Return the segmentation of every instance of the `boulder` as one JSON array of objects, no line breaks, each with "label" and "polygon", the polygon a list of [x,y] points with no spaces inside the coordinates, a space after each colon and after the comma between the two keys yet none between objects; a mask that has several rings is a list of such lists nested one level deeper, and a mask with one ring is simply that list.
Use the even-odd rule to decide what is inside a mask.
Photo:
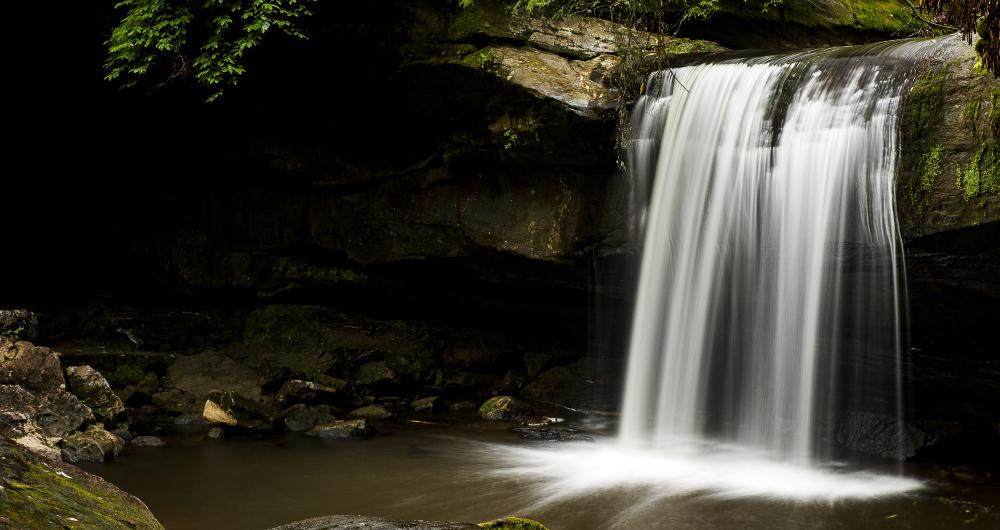
[{"label": "boulder", "polygon": [[362,418],[369,420],[382,420],[390,418],[393,416],[392,412],[384,406],[380,405],[370,405],[358,408],[351,411],[351,416]]},{"label": "boulder", "polygon": [[321,424],[317,425],[310,430],[306,431],[306,435],[329,439],[363,438],[371,436],[375,432],[374,428],[369,425],[365,419],[360,419],[356,420],[344,420]]},{"label": "boulder", "polygon": [[95,419],[87,407],[79,403],[73,395],[61,391],[41,396],[37,396],[18,385],[0,385],[0,434],[33,451],[49,458],[59,458],[59,450],[55,447],[59,441],[86,421]]},{"label": "boulder", "polygon": [[193,355],[180,357],[168,367],[164,386],[170,388],[179,390],[194,397],[198,403],[214,391],[230,391],[255,400],[261,398],[261,389],[260,376],[250,368],[221,353],[213,351],[206,351]]},{"label": "boulder", "polygon": [[340,329],[345,317],[334,311],[320,307],[287,305],[270,305],[254,311],[248,315],[243,334],[243,344],[250,354],[248,361],[259,372],[267,374],[284,368],[295,374],[302,374],[310,377],[314,374],[327,372],[339,359],[331,353],[341,345]]},{"label": "boulder", "polygon": [[274,423],[279,414],[276,410],[269,405],[249,399],[233,392],[212,392],[206,400],[203,409],[203,416],[207,422],[254,430],[268,431],[274,429]]},{"label": "boulder", "polygon": [[18,309],[16,310],[0,310],[0,336],[4,336],[16,340],[36,340],[38,329],[38,314],[24,309]]},{"label": "boulder", "polygon": [[122,491],[113,485],[76,467],[54,460],[45,460],[0,436],[0,507],[0,528],[14,528],[22,530],[38,530],[54,528],[96,528],[112,530],[157,529],[163,528],[150,511],[140,500]]},{"label": "boulder", "polygon": [[65,388],[65,383],[58,355],[48,348],[38,347],[26,341],[13,341],[0,335],[0,384],[18,384],[31,391],[47,392],[60,390]]},{"label": "boulder", "polygon": [[302,404],[298,404],[285,411],[284,423],[289,430],[294,431],[304,431],[312,428],[319,424],[324,424],[336,421],[330,407],[326,405],[307,406]]},{"label": "boulder", "polygon": [[91,426],[86,431],[73,433],[64,440],[61,452],[63,460],[70,463],[98,463],[110,460],[119,455],[124,448],[125,442],[117,436],[97,426]]},{"label": "boulder", "polygon": [[356,380],[359,385],[381,385],[394,383],[398,381],[396,374],[388,365],[387,361],[376,361],[363,364],[358,368],[356,375]]},{"label": "boulder", "polygon": [[518,416],[528,415],[533,413],[533,409],[525,403],[511,396],[496,396],[488,400],[481,405],[479,409],[479,416],[484,419],[491,421],[509,421]]},{"label": "boulder", "polygon": [[89,366],[71,366],[66,369],[66,374],[71,392],[84,404],[90,408],[98,419],[109,420],[123,413],[125,409],[121,400],[112,390],[109,384],[101,374]]}]

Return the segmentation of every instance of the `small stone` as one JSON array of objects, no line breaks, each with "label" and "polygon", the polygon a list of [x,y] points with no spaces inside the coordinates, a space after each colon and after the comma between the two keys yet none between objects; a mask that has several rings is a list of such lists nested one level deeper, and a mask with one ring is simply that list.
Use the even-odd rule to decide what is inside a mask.
[{"label": "small stone", "polygon": [[374,434],[374,429],[363,419],[356,420],[345,420],[332,422],[318,425],[306,432],[306,435],[329,439],[363,438]]},{"label": "small stone", "polygon": [[428,413],[433,412],[436,404],[440,399],[440,396],[432,396],[430,397],[424,398],[416,400],[411,403],[411,407],[415,412]]},{"label": "small stone", "polygon": [[225,425],[236,426],[246,429],[262,431],[272,430],[279,413],[267,404],[254,401],[233,392],[213,392],[205,402],[203,409],[203,416],[208,422]]},{"label": "small stone", "polygon": [[370,420],[381,420],[389,418],[393,416],[392,412],[385,407],[380,405],[370,405],[358,408],[351,411],[352,416],[363,418]]},{"label": "small stone", "polygon": [[207,437],[210,439],[220,439],[224,437],[224,430],[220,427],[212,427],[207,433]]},{"label": "small stone", "polygon": [[330,397],[339,395],[340,391],[336,387],[329,386],[311,381],[297,380],[288,380],[281,386],[276,395],[277,400],[281,402],[295,402],[312,401],[323,396]]},{"label": "small stone", "polygon": [[158,437],[154,436],[139,436],[131,439],[131,445],[143,447],[153,447],[158,448],[167,446],[163,440]]},{"label": "small stone", "polygon": [[511,420],[516,416],[531,415],[533,411],[530,406],[511,396],[496,396],[483,403],[479,410],[479,414],[481,418],[491,421],[507,421]]},{"label": "small stone", "polygon": [[211,400],[206,400],[202,415],[205,420],[210,423],[215,423],[236,426],[239,422],[233,415]]}]

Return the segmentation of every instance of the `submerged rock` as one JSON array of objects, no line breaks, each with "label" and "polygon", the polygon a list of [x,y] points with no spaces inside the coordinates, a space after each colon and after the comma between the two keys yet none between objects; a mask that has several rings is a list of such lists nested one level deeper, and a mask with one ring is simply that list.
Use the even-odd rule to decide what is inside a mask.
[{"label": "submerged rock", "polygon": [[381,420],[391,418],[394,414],[384,406],[380,405],[370,405],[358,408],[351,411],[351,416],[372,420]]},{"label": "submerged rock", "polygon": [[428,413],[433,411],[437,405],[440,399],[440,396],[433,396],[416,400],[411,403],[411,407],[414,412]]},{"label": "submerged rock", "polygon": [[59,528],[89,528],[133,530],[137,529],[150,530],[163,528],[146,506],[138,499],[120,490],[112,484],[72,466],[57,461],[46,461],[0,436],[0,520],[0,527],[24,530]]},{"label": "submerged rock", "polygon": [[79,400],[90,408],[98,419],[107,420],[122,414],[125,410],[121,400],[112,390],[109,384],[102,375],[91,367],[85,366],[73,366],[66,369],[67,378],[72,392]]},{"label": "submerged rock", "polygon": [[884,415],[862,412],[856,412],[848,415],[837,428],[836,440],[839,445],[852,450],[878,457],[892,459],[906,459],[912,457],[922,448],[932,441],[929,435],[910,425],[902,424],[895,418]]},{"label": "submerged rock", "polygon": [[511,420],[516,416],[528,415],[533,413],[533,409],[525,403],[511,396],[497,396],[488,400],[481,405],[479,409],[479,416],[484,419],[492,421],[507,421]]},{"label": "submerged rock", "polygon": [[224,438],[225,434],[223,429],[220,427],[213,427],[207,432],[206,436],[210,439],[219,439]]},{"label": "submerged rock", "polygon": [[530,440],[549,441],[582,441],[593,442],[594,438],[590,435],[573,428],[563,428],[541,427],[526,426],[514,428],[513,431],[518,433],[522,439]]},{"label": "submerged rock", "polygon": [[480,526],[474,524],[441,522],[416,520],[409,521],[391,520],[375,517],[352,515],[339,515],[316,518],[275,527],[270,530],[480,530]]},{"label": "submerged rock", "polygon": [[363,418],[356,420],[346,420],[338,421],[317,425],[305,433],[308,435],[331,439],[364,438],[372,435],[375,431]]},{"label": "submerged rock", "polygon": [[324,405],[308,406],[299,404],[294,406],[285,412],[284,423],[289,430],[296,431],[303,431],[308,430],[319,424],[331,423],[337,419],[332,415],[330,406]]},{"label": "submerged rock", "polygon": [[130,445],[142,447],[151,447],[158,448],[165,447],[166,443],[161,438],[154,436],[139,436],[131,439]]},{"label": "submerged rock", "polygon": [[97,426],[92,426],[85,431],[74,433],[67,437],[64,441],[61,452],[63,460],[70,463],[80,463],[84,462],[97,463],[112,459],[120,454],[125,444],[121,438]]}]

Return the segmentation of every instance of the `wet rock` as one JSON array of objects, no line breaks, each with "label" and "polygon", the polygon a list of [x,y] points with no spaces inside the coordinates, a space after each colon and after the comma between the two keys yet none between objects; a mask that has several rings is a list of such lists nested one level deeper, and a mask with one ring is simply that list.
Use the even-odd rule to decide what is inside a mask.
[{"label": "wet rock", "polygon": [[533,352],[524,354],[523,357],[528,377],[533,378],[548,369],[574,360],[579,358],[580,354],[576,352],[564,351],[550,351],[546,352]]},{"label": "wet rock", "polygon": [[144,504],[138,499],[120,490],[111,484],[76,467],[54,460],[46,460],[0,437],[0,483],[5,487],[0,492],[0,527],[23,530],[58,528],[97,528],[110,530],[159,529],[163,528]]},{"label": "wet rock", "polygon": [[348,384],[348,382],[342,379],[325,374],[317,374],[313,377],[313,381],[319,384],[336,389],[336,390],[341,391],[345,390]]},{"label": "wet rock", "polygon": [[469,410],[477,409],[480,406],[476,402],[467,400],[455,402],[449,405],[449,409],[454,411]]},{"label": "wet rock", "polygon": [[207,432],[206,436],[210,439],[223,439],[225,434],[224,431],[221,427],[213,427]]},{"label": "wet rock", "polygon": [[33,340],[37,337],[38,325],[38,314],[24,309],[19,309],[15,310],[0,310],[0,336],[4,336],[17,340]]},{"label": "wet rock", "polygon": [[360,419],[356,420],[343,420],[317,425],[306,432],[306,435],[329,439],[364,438],[370,436],[375,432],[374,428],[369,425],[365,419]]},{"label": "wet rock", "polygon": [[414,412],[423,413],[428,413],[433,412],[435,408],[438,404],[441,398],[440,396],[433,396],[416,400],[411,403],[411,407]]},{"label": "wet rock", "polygon": [[884,415],[864,412],[855,412],[847,415],[846,419],[837,427],[836,440],[839,445],[852,450],[878,457],[890,459],[909,458],[913,456],[922,448],[932,441],[931,436],[913,426],[902,424],[895,418]]},{"label": "wet rock", "polygon": [[391,520],[375,517],[352,515],[340,515],[316,518],[275,527],[270,530],[482,530],[478,525],[462,523],[456,523],[413,520],[409,521]]},{"label": "wet rock", "polygon": [[63,460],[70,463],[99,463],[112,459],[120,454],[124,447],[125,443],[122,439],[107,431],[97,426],[91,426],[86,431],[73,433],[65,439],[61,451]]},{"label": "wet rock", "polygon": [[614,410],[617,406],[621,390],[615,380],[587,359],[582,359],[568,365],[555,367],[541,373],[537,378],[522,389],[520,396],[537,401],[551,403],[576,409]]},{"label": "wet rock", "polygon": [[346,382],[339,380],[341,384],[337,387],[330,386],[312,381],[296,380],[292,379],[287,381],[281,386],[276,395],[276,399],[282,403],[311,402],[323,397],[331,398],[339,396],[346,385]]},{"label": "wet rock", "polygon": [[13,341],[0,335],[0,384],[18,384],[31,391],[48,392],[60,390],[66,388],[58,355],[48,348],[38,347],[26,341]]},{"label": "wet rock", "polygon": [[527,377],[522,372],[515,370],[508,370],[497,386],[497,392],[503,394],[512,394],[516,393],[524,387],[527,383]]},{"label": "wet rock", "polygon": [[358,408],[351,411],[351,416],[362,418],[369,420],[382,420],[387,419],[393,416],[392,412],[382,405],[370,405]]},{"label": "wet rock", "polygon": [[303,431],[311,429],[316,425],[330,423],[336,421],[330,407],[326,405],[307,406],[302,404],[294,405],[289,411],[286,411],[283,421],[287,428],[292,431]]},{"label": "wet rock", "polygon": [[101,374],[89,366],[71,366],[66,369],[66,374],[71,392],[83,403],[89,407],[97,418],[103,420],[109,420],[123,413],[125,409],[121,400],[112,390],[109,384]]},{"label": "wet rock", "polygon": [[538,426],[526,426],[514,428],[513,431],[518,433],[522,439],[544,441],[582,441],[591,442],[595,439],[590,435],[573,428],[544,427]]},{"label": "wet rock", "polygon": [[254,401],[233,392],[213,392],[205,402],[203,410],[203,417],[210,423],[222,424],[252,430],[273,430],[275,418],[279,416],[278,411],[266,404]]},{"label": "wet rock", "polygon": [[76,396],[64,391],[45,394],[39,397],[35,421],[47,432],[54,436],[62,437],[78,428],[84,422],[94,420],[95,416],[87,406],[79,402]]},{"label": "wet rock", "polygon": [[128,442],[134,439],[135,435],[130,431],[128,427],[118,427],[120,428],[113,429],[109,431],[116,436]]},{"label": "wet rock", "polygon": [[260,376],[252,369],[219,352],[207,351],[198,354],[180,357],[168,368],[164,386],[182,391],[194,397],[197,403],[206,398],[214,391],[230,391],[255,400],[261,398]]},{"label": "wet rock", "polygon": [[511,420],[516,416],[528,415],[533,413],[532,408],[525,403],[511,396],[497,396],[488,400],[481,405],[479,409],[479,416],[484,419],[492,421],[507,421]]},{"label": "wet rock", "polygon": [[480,389],[492,387],[498,378],[492,375],[480,373],[461,371],[450,371],[445,371],[444,382],[445,386],[458,389]]},{"label": "wet rock", "polygon": [[154,393],[151,397],[152,403],[163,411],[174,413],[186,413],[198,409],[196,397],[178,389],[169,389],[161,392]]},{"label": "wet rock", "polygon": [[141,447],[149,447],[158,448],[165,447],[166,443],[158,437],[154,436],[139,436],[131,439],[130,445]]}]

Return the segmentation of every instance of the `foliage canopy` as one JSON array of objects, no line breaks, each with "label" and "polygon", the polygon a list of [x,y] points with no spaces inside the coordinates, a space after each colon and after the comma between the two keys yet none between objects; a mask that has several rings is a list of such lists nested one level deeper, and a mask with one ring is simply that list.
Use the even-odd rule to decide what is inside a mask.
[{"label": "foliage canopy", "polygon": [[226,87],[234,85],[245,71],[243,61],[245,53],[259,44],[268,31],[276,31],[302,39],[307,38],[295,23],[300,19],[311,14],[309,7],[316,0],[122,0],[115,6],[127,12],[106,42],[108,57],[105,63],[108,81],[120,80],[124,86],[133,86],[143,78],[163,78],[161,84],[178,77],[192,74],[198,84],[210,90],[209,101],[218,98]]}]

